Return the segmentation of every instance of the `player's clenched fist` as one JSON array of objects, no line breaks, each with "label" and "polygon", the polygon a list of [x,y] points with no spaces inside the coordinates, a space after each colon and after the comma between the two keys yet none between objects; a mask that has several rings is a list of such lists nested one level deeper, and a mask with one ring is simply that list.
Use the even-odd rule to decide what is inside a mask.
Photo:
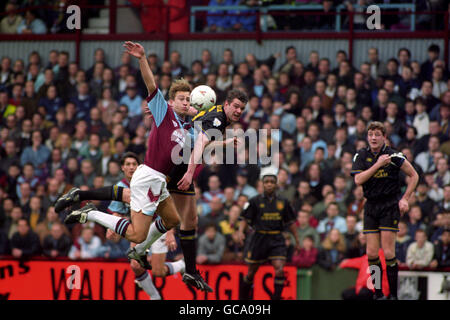
[{"label": "player's clenched fist", "polygon": [[391,159],[389,155],[388,154],[384,154],[380,156],[377,161],[376,164],[380,166],[378,167],[382,167],[388,165],[391,161]]}]

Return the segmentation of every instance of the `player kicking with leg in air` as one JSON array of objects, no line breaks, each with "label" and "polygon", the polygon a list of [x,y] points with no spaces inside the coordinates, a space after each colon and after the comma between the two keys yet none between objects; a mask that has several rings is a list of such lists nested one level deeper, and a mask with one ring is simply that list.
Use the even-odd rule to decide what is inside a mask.
[{"label": "player kicking with leg in air", "polygon": [[[97,190],[89,191],[81,191],[74,189],[67,194],[61,197],[56,204],[57,210],[60,211],[73,203],[87,199],[100,199],[104,200],[111,199],[121,201],[125,201],[127,200],[122,188],[106,187]],[[195,268],[196,250],[187,250],[183,244],[183,239],[181,239],[182,247],[186,262],[193,261],[194,268],[186,268],[185,277],[195,280],[189,281],[185,281],[185,278],[182,280],[198,289],[211,292],[212,290],[201,277]],[[178,208],[188,208],[191,212],[195,224],[194,229],[195,231],[196,221],[196,211],[194,197],[191,195],[186,196],[182,195],[177,197]],[[129,53],[137,57],[142,61],[141,54],[145,54],[143,48],[139,45],[127,42],[126,45]],[[154,83],[153,77],[144,77],[144,81],[146,81],[147,87],[152,86],[152,83],[148,84],[147,81],[153,81]],[[178,114],[185,113],[192,110],[185,108],[181,110],[173,110]],[[148,247],[148,241],[144,244],[140,244],[135,248]],[[158,116],[153,115],[155,122],[158,122]],[[188,242],[195,241],[195,238],[191,240],[189,236]],[[149,67],[147,72],[152,76]],[[145,265],[145,261],[140,261],[140,263]],[[145,70],[147,68],[143,62]],[[182,127],[181,122],[179,127]],[[181,198],[188,198],[184,200]],[[158,207],[158,214],[160,210]],[[138,252],[141,254],[142,250]],[[176,182],[178,180],[172,180]]]},{"label": "player kicking with leg in air", "polygon": [[[138,261],[141,265],[145,265],[146,256],[145,252],[151,245],[155,241],[168,230],[177,226],[180,221],[175,205],[167,190],[166,177],[170,172],[174,165],[171,159],[171,151],[177,144],[183,146],[183,141],[173,137],[184,136],[183,121],[176,113],[188,112],[189,104],[190,85],[185,81],[178,81],[172,85],[174,94],[169,101],[170,107],[157,87],[145,55],[145,51],[141,45],[130,42],[126,42],[124,46],[130,54],[138,58],[142,75],[150,95],[147,99],[149,108],[154,118],[155,124],[150,132],[148,140],[148,146],[144,163],[137,168],[130,183],[131,195],[131,221],[126,219],[103,213],[94,210],[88,206],[72,212],[66,217],[65,222],[70,223],[92,221],[96,222],[116,232],[130,241],[138,243],[132,250],[128,256]],[[151,223],[157,207],[159,216],[153,224]]]},{"label": "player kicking with leg in air", "polygon": [[[153,270],[152,272],[153,276],[164,277],[171,274],[184,271],[184,261],[180,260],[176,262],[169,262],[165,263],[166,254],[169,248],[172,250],[176,250],[176,244],[172,228],[151,246]],[[135,260],[130,260],[130,266],[135,275],[135,282],[150,296],[152,300],[160,300],[161,296],[152,281],[151,275]],[[137,155],[131,152],[127,152],[121,159],[121,168],[124,173],[125,178],[118,182],[116,186],[129,189],[132,176],[139,164],[139,159]],[[112,201],[108,208],[108,212],[112,215],[129,217],[129,213],[130,209],[128,204],[116,201]],[[107,228],[106,238],[111,240],[121,236]],[[133,247],[137,244],[129,243]]]}]

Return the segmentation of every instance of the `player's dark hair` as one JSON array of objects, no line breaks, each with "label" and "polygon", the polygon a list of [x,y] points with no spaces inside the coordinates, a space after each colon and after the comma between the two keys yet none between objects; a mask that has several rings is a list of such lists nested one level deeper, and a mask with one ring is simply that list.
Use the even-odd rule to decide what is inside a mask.
[{"label": "player's dark hair", "polygon": [[234,99],[238,99],[239,100],[243,103],[246,104],[248,101],[248,95],[244,92],[240,90],[236,89],[234,89],[229,91],[226,97],[226,101],[230,104]]},{"label": "player's dark hair", "polygon": [[126,159],[129,158],[133,158],[138,162],[136,163],[140,164],[140,161],[138,155],[133,152],[126,152],[121,158],[120,162],[121,166],[123,166],[125,162]]}]

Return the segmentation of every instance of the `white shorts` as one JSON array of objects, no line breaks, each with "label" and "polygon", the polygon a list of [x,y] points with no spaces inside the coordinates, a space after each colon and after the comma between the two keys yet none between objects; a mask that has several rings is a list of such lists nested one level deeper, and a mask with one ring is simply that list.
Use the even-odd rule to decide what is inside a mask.
[{"label": "white shorts", "polygon": [[168,252],[168,248],[165,241],[166,241],[166,233],[165,233],[152,244],[149,251],[149,255],[154,254],[161,254],[166,253]]},{"label": "white shorts", "polygon": [[167,188],[166,178],[165,175],[143,164],[140,164],[134,173],[130,182],[131,196],[131,200],[130,205],[132,210],[136,212],[142,211],[146,215],[153,216],[160,202],[164,201],[169,195]]}]

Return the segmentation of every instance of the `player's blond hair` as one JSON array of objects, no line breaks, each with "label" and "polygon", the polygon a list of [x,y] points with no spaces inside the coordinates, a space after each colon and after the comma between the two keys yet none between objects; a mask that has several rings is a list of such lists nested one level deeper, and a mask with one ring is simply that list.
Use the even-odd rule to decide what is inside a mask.
[{"label": "player's blond hair", "polygon": [[169,90],[169,98],[170,100],[174,100],[177,92],[189,92],[191,91],[191,87],[188,81],[183,78],[173,81]]}]

